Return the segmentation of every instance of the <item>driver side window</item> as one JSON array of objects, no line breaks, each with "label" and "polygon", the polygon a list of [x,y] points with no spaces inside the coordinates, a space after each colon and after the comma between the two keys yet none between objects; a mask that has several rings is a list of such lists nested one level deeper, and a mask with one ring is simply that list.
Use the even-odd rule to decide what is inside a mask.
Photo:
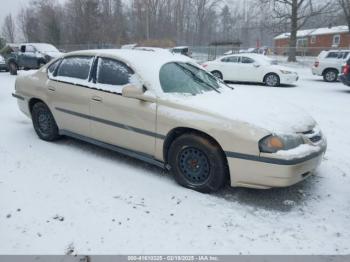
[{"label": "driver side window", "polygon": [[113,59],[105,58],[99,58],[98,63],[96,75],[96,84],[97,88],[106,91],[121,93],[124,86],[130,83],[130,77],[135,74],[132,69],[122,62]]}]

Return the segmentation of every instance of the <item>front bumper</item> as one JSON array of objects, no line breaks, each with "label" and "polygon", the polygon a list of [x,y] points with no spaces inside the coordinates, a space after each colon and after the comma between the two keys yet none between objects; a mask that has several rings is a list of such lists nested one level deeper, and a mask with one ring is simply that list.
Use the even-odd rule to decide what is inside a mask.
[{"label": "front bumper", "polygon": [[227,154],[231,180],[231,186],[236,187],[245,187],[263,189],[278,187],[287,187],[295,184],[305,179],[312,174],[315,169],[320,165],[327,147],[326,139],[319,143],[320,150],[319,151],[301,158],[291,159],[269,158],[258,156],[258,157],[232,153],[232,155]]},{"label": "front bumper", "polygon": [[322,72],[320,72],[320,70],[318,68],[312,67],[312,73],[313,75],[322,76]]},{"label": "front bumper", "polygon": [[299,76],[296,74],[285,74],[280,76],[280,83],[283,84],[292,84],[298,81],[299,80]]}]

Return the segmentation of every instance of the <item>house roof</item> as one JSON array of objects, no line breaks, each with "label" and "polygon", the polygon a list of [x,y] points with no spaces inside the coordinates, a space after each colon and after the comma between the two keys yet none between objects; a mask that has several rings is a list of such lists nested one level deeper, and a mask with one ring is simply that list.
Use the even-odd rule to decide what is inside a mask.
[{"label": "house roof", "polygon": [[[300,29],[297,33],[297,37],[300,38],[308,36],[322,35],[333,34],[344,33],[349,32],[348,26],[337,26],[333,27],[329,27],[313,29],[301,30]],[[287,39],[290,37],[290,33],[282,33],[274,38],[275,40],[282,39]]]}]

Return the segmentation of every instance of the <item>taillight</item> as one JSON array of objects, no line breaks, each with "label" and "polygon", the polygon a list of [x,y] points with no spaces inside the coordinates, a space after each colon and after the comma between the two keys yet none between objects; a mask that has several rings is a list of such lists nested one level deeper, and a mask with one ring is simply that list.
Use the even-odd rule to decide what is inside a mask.
[{"label": "taillight", "polygon": [[346,75],[349,73],[350,73],[350,65],[346,64],[343,68],[343,74]]},{"label": "taillight", "polygon": [[317,68],[319,65],[320,64],[319,61],[315,61],[314,66],[315,67]]},{"label": "taillight", "polygon": [[204,67],[202,68],[207,68],[209,66],[206,64],[201,65]]}]

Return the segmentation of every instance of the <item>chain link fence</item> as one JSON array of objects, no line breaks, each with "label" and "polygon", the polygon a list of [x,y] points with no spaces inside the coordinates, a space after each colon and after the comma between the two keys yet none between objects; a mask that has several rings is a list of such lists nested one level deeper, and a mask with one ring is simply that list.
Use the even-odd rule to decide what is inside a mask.
[{"label": "chain link fence", "polygon": [[[192,58],[200,63],[208,61],[214,60],[222,56],[233,54],[253,53],[262,54],[267,56],[275,60],[280,63],[287,63],[288,61],[289,53],[291,49],[288,47],[273,47],[251,48],[234,48],[231,46],[189,46]],[[308,67],[312,65],[316,59],[319,54],[323,51],[328,50],[346,50],[344,49],[325,47],[296,47],[295,50],[297,61],[297,63],[303,66]],[[99,49],[117,49],[121,47],[121,46],[114,44],[68,44],[58,46],[58,50],[59,49],[64,52],[68,52],[80,50]]]}]

